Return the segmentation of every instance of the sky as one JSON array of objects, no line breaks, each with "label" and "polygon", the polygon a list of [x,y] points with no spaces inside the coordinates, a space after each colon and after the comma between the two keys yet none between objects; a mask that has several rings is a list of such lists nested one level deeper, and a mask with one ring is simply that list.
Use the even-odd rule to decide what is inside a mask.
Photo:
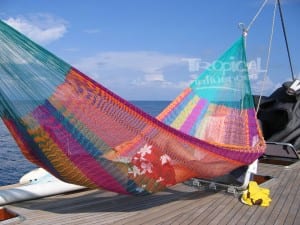
[{"label": "sky", "polygon": [[[87,75],[127,100],[172,100],[198,76],[205,69],[205,65],[211,63],[215,60],[240,37],[242,32],[238,25],[243,22],[247,28],[265,0],[253,0],[249,1],[237,0],[212,0],[208,1],[190,0],[88,0],[81,1],[67,0],[0,0],[0,19],[6,22],[45,48]],[[272,25],[272,18],[274,6],[274,0],[269,0],[248,31],[246,47],[249,70],[253,93],[268,95],[286,81],[291,80],[291,74],[278,9],[276,15],[269,67],[266,74],[267,55]],[[295,77],[300,77],[300,0],[281,0],[293,68]]]}]

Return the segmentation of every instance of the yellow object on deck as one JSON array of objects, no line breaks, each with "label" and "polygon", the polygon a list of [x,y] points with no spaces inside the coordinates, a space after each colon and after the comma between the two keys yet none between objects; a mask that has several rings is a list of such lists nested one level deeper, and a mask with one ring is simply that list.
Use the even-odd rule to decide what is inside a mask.
[{"label": "yellow object on deck", "polygon": [[262,188],[258,186],[258,184],[254,181],[250,181],[249,184],[248,189],[243,192],[241,199],[242,202],[248,205],[259,205],[265,207],[269,206],[271,201],[272,201],[270,197],[269,198],[270,193],[270,190],[266,188]]}]

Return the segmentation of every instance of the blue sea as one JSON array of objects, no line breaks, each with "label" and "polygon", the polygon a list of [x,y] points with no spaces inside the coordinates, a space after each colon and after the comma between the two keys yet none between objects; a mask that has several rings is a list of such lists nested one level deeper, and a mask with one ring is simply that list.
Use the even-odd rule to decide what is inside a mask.
[{"label": "blue sea", "polygon": [[[0,186],[11,184],[18,183],[20,178],[26,173],[37,167],[37,166],[29,162],[22,154],[14,140],[1,120],[0,121]],[[140,108],[144,111],[153,116],[157,115],[171,102],[167,101],[132,101],[133,104]]]}]

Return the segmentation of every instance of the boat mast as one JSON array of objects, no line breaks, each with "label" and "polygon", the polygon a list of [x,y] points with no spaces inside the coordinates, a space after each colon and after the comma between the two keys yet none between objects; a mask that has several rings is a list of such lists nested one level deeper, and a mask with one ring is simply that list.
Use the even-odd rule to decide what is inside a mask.
[{"label": "boat mast", "polygon": [[282,10],[280,2],[280,0],[277,0],[278,4],[279,11],[280,15],[281,23],[283,31],[286,47],[289,61],[289,62],[292,78],[294,81],[295,79],[294,73],[293,69],[291,59],[288,43],[287,38],[285,26],[283,16]]}]

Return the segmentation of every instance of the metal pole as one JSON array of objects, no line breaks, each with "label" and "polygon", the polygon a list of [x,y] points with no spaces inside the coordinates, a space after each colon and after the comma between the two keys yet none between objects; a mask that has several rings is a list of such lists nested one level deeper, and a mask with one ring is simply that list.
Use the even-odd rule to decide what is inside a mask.
[{"label": "metal pole", "polygon": [[288,55],[288,56],[290,67],[292,78],[294,80],[295,80],[292,64],[290,54],[287,38],[284,22],[283,17],[283,15],[281,7],[280,0],[277,0],[279,8],[280,15],[282,28],[283,30],[285,41],[287,51]]}]

